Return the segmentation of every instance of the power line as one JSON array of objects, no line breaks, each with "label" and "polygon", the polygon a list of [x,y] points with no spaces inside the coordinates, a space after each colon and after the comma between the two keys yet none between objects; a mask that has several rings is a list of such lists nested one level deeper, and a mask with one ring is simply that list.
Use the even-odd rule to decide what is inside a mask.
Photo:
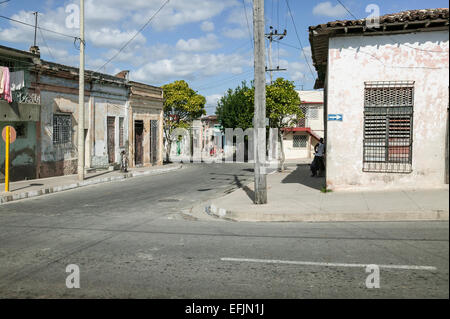
[{"label": "power line", "polygon": [[129,40],[120,48],[118,52],[111,57],[111,58],[95,71],[96,72],[101,69],[105,67],[108,64],[124,50],[126,46],[128,46],[145,28],[154,18],[169,2],[171,0],[166,0],[163,4],[150,18],[133,36],[130,40]]},{"label": "power line", "polygon": [[352,12],[350,12],[344,4],[339,0],[337,0],[344,9],[356,20],[359,20],[356,18],[357,17],[353,15]]},{"label": "power line", "polygon": [[0,2],[0,4],[3,4],[9,2],[11,0],[8,0]]},{"label": "power line", "polygon": [[249,75],[254,71],[252,70],[248,70],[234,75],[230,77],[222,79],[211,83],[215,83],[215,85],[210,85],[198,87],[197,90],[203,90],[212,88],[225,84],[225,83],[235,79],[243,75]]},{"label": "power line", "polygon": [[254,45],[253,40],[253,36],[252,36],[250,27],[248,18],[247,13],[246,7],[245,0],[242,0],[245,14],[246,21],[249,34],[250,40],[252,47],[253,49]]},{"label": "power line", "polygon": [[292,21],[293,23],[296,35],[297,38],[300,45],[301,49],[302,52],[308,67],[311,73],[313,80],[315,79],[314,72],[313,72],[309,62],[304,51],[304,49],[298,33],[296,26],[295,21],[293,17],[292,12],[290,8],[288,0],[286,0],[286,4]]},{"label": "power line", "polygon": [[46,47],[49,53],[49,54],[52,58],[52,59],[56,61],[56,60],[53,55],[48,45],[47,44],[47,43],[43,34],[42,30],[39,29],[41,36]]},{"label": "power line", "polygon": [[[37,27],[38,29],[46,31],[52,33],[67,37],[74,39],[78,38],[77,37],[52,30],[40,27]],[[0,14],[0,18],[1,18],[12,21],[18,23],[35,28],[35,25],[30,24],[25,22],[14,19],[1,15]]]}]

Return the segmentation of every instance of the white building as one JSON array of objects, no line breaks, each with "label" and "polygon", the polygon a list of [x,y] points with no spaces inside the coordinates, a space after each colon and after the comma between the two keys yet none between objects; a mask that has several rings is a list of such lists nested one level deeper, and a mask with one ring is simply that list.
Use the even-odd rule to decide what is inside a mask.
[{"label": "white building", "polygon": [[301,119],[296,127],[288,128],[284,130],[283,139],[283,145],[286,159],[297,159],[312,158],[314,153],[314,147],[323,136],[324,132],[324,118],[323,95],[323,90],[313,90],[311,91],[298,91],[301,102],[300,106],[305,117]]},{"label": "white building", "polygon": [[443,187],[448,175],[446,156],[448,162],[448,132],[449,74],[449,9],[429,9],[408,11],[381,16],[379,28],[369,28],[364,20],[352,20],[331,22],[309,28],[313,62],[319,75],[315,88],[325,88],[325,113],[329,116],[325,125],[326,155],[326,183],[328,188],[333,190],[415,188]]}]

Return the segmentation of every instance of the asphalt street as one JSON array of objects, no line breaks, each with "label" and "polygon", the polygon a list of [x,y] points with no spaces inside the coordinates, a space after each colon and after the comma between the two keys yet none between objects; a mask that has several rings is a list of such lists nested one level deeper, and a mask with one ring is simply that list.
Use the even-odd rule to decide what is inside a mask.
[{"label": "asphalt street", "polygon": [[[201,221],[187,219],[181,212],[200,202],[220,196],[252,180],[251,166],[244,164],[188,164],[183,169],[161,175],[138,177],[118,182],[106,183],[0,205],[0,298],[449,298],[449,222],[294,223],[240,223],[217,220]],[[66,266],[76,264],[80,271],[80,288],[66,288]],[[366,279],[371,274],[365,271],[368,263],[380,266],[379,288],[366,288]]]}]

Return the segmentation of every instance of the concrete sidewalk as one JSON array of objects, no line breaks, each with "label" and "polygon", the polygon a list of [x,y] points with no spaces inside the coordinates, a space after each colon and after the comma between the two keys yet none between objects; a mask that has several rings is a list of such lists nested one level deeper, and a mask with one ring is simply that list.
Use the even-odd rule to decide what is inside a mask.
[{"label": "concrete sidewalk", "polygon": [[177,163],[175,164],[169,164],[161,166],[144,167],[136,168],[130,168],[127,173],[125,173],[118,171],[110,171],[106,170],[98,172],[93,172],[85,174],[85,180],[81,182],[78,181],[77,175],[68,175],[48,178],[20,181],[10,183],[10,192],[4,192],[4,183],[0,183],[0,204],[17,200],[54,193],[80,187],[124,179],[139,176],[159,174],[179,169],[183,166]]},{"label": "concrete sidewalk", "polygon": [[246,185],[241,185],[241,188],[223,197],[193,207],[190,214],[199,219],[210,219],[214,217],[236,221],[305,221],[309,222],[332,221],[403,221],[426,220],[449,220],[449,190],[447,185],[437,189],[370,192],[330,192],[326,193],[322,191],[325,184],[324,178],[310,177],[309,164],[294,164],[290,163],[287,172],[282,173],[278,172],[267,176],[268,186],[268,205],[253,205],[253,183]]}]

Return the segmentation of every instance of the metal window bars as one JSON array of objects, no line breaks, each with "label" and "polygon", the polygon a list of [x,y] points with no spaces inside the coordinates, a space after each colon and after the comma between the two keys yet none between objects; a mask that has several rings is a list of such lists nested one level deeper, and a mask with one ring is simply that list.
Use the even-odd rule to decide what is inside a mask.
[{"label": "metal window bars", "polygon": [[71,115],[54,114],[53,117],[53,144],[64,144],[69,143],[71,142],[72,124]]},{"label": "metal window bars", "polygon": [[408,173],[412,172],[413,114],[414,90],[414,82],[408,81],[401,81],[387,82],[384,81],[380,82],[365,82],[364,103],[364,133],[363,156],[363,171],[368,172],[375,172]]}]

